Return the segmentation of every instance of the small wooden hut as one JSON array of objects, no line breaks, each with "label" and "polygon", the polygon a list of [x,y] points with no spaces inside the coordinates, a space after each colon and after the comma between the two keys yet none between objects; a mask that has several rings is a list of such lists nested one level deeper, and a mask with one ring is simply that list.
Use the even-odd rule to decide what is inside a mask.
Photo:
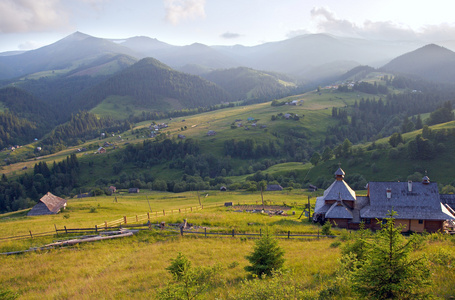
[{"label": "small wooden hut", "polygon": [[56,196],[49,192],[47,194],[43,196],[37,204],[29,211],[27,215],[30,216],[56,214],[61,211],[61,210],[66,208],[67,202],[68,201],[64,199]]}]

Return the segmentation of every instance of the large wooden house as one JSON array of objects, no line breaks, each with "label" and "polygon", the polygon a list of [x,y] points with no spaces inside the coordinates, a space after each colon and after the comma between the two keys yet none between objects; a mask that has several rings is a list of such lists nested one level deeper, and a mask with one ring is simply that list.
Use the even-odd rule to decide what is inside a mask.
[{"label": "large wooden house", "polygon": [[454,210],[444,202],[449,202],[455,198],[450,195],[440,195],[436,183],[431,183],[426,175],[421,182],[369,182],[367,188],[367,196],[357,196],[344,180],[344,172],[340,167],[335,173],[336,179],[328,189],[324,192],[323,196],[317,198],[313,221],[318,222],[330,222],[340,228],[357,229],[362,221],[366,228],[375,230],[381,228],[381,224],[391,211],[396,211],[395,219],[397,224],[403,225],[403,231],[422,232],[435,232],[444,228],[444,223],[455,221]]}]

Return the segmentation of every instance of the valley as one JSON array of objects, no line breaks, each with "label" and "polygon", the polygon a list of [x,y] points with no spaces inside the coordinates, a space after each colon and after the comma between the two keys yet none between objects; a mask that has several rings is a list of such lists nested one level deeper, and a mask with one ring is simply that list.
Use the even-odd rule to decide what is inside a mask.
[{"label": "valley", "polygon": [[[197,299],[354,299],[364,295],[355,288],[361,267],[371,266],[360,255],[374,255],[372,250],[384,245],[384,235],[392,231],[405,261],[426,262],[421,269],[423,282],[415,288],[416,294],[442,299],[453,297],[453,235],[448,222],[438,230],[416,234],[393,225],[393,217],[378,219],[376,231],[363,230],[360,224],[375,222],[374,218],[359,218],[356,230],[343,228],[339,221],[313,222],[312,215],[319,208],[316,200],[334,185],[335,172],[363,202],[370,195],[369,182],[432,184],[434,191],[450,200],[455,190],[455,132],[453,71],[455,52],[439,46],[410,43],[383,43],[322,34],[297,36],[284,41],[248,47],[209,46],[198,44],[175,46],[145,37],[117,40],[97,38],[77,32],[48,46],[21,53],[0,55],[0,170],[0,263],[4,271],[0,276],[0,299],[35,299],[39,297],[64,299],[119,298],[190,299],[188,287],[181,284],[189,278],[197,285],[189,291]],[[283,252],[285,268],[262,279],[250,274],[248,255],[257,250],[269,233]],[[73,228],[87,228],[81,235],[98,235],[104,225],[120,219],[111,230],[132,230],[133,236],[71,246],[33,250],[48,244],[78,237],[67,230]],[[47,194],[66,201],[59,213],[39,216],[26,215]],[[171,272],[171,266],[189,259],[187,278]],[[278,205],[287,213],[270,214],[257,208],[263,205]],[[192,225],[187,230],[200,230],[199,235],[184,234],[176,228],[186,221]],[[244,204],[256,205],[255,213],[246,211]],[[11,256],[8,251],[31,251]],[[339,192],[340,207],[346,207]],[[293,234],[309,237],[291,238]]]}]

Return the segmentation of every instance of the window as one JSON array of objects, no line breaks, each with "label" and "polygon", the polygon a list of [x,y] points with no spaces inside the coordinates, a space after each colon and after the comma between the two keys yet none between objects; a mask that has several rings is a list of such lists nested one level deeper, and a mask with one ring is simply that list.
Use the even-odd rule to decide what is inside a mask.
[{"label": "window", "polygon": [[418,220],[419,225],[420,224],[423,224],[423,220]]},{"label": "window", "polygon": [[371,219],[370,218],[366,218],[362,220],[364,221],[363,222],[366,224],[371,224]]}]

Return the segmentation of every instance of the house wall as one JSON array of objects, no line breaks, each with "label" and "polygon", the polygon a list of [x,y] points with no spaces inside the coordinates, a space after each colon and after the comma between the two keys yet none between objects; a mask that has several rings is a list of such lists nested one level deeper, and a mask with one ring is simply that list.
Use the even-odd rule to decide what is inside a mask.
[{"label": "house wall", "polygon": [[443,226],[443,221],[437,221],[425,220],[424,223],[424,227],[425,231],[430,232],[435,232],[439,230],[441,230],[442,232]]},{"label": "house wall", "polygon": [[424,220],[422,224],[419,224],[419,220],[410,220],[410,230],[414,232],[423,232],[425,228],[425,223],[429,221]]},{"label": "house wall", "polygon": [[[415,227],[415,225],[413,222],[411,225],[411,221],[413,221],[415,220],[402,219],[396,219],[395,221],[395,225],[398,226],[403,226],[402,231],[402,232],[406,232],[410,230],[416,231],[413,229],[411,229],[411,227]],[[415,221],[417,221],[417,225],[422,225],[422,230],[423,228],[423,224],[418,224],[418,220],[416,220]]]},{"label": "house wall", "polygon": [[338,227],[339,228],[348,228],[348,219],[329,219],[328,221],[334,226]]}]

